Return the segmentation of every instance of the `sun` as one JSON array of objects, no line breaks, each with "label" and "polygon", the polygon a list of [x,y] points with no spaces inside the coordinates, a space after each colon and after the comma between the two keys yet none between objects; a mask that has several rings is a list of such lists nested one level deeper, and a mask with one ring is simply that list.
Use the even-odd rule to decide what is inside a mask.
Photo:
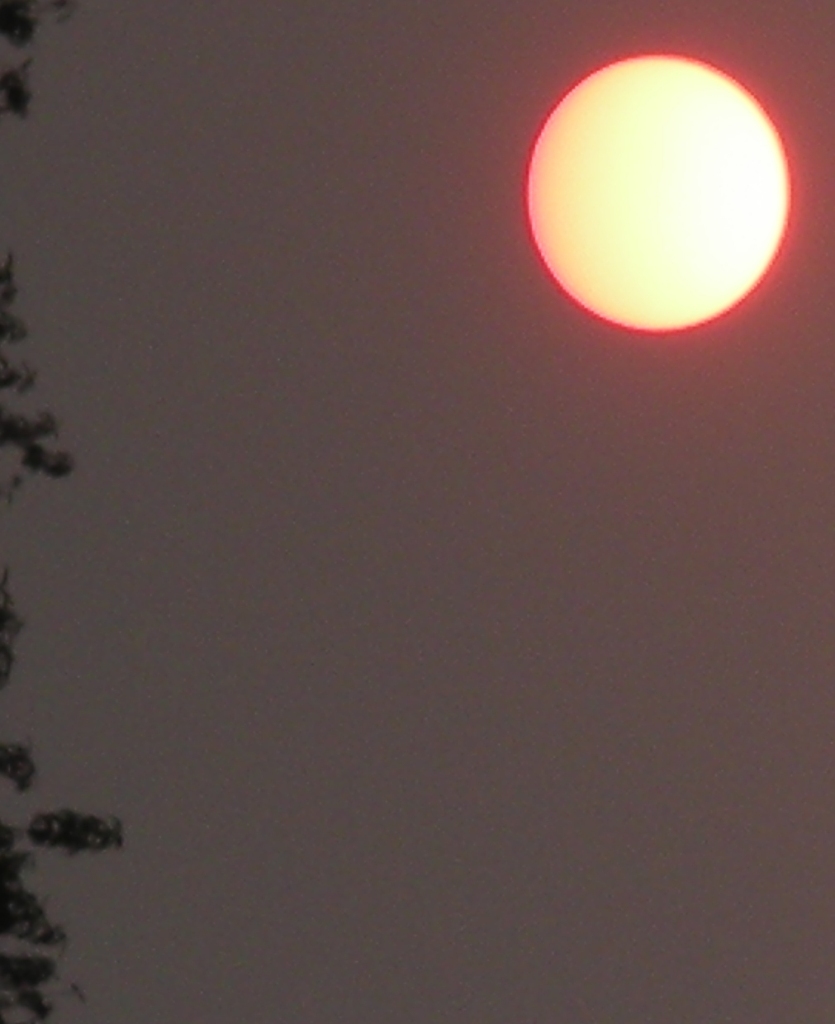
[{"label": "sun", "polygon": [[778,133],[758,102],[734,80],[708,64],[677,56],[655,55],[625,59],[591,74],[568,93],[549,115],[534,146],[528,171],[527,200],[531,233],[547,268],[565,290],[584,307],[603,318],[630,328],[649,331],[676,331],[715,318],[735,305],[758,284],[773,260],[786,231],[790,203],[790,180],[785,152]]}]

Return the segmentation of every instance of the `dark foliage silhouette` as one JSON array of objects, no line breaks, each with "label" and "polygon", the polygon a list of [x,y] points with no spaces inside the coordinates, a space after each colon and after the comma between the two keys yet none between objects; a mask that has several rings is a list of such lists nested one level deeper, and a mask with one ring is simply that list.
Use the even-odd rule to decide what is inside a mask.
[{"label": "dark foliage silhouette", "polygon": [[75,854],[83,850],[98,851],[114,847],[121,848],[123,844],[122,822],[112,816],[105,820],[91,815],[86,815],[67,809],[55,812],[38,814],[32,821],[27,830],[27,834],[31,841],[37,845],[63,848],[70,854]]},{"label": "dark foliage silhouette", "polygon": [[23,62],[19,67],[6,70],[0,77],[0,113],[13,113],[23,118],[27,115],[31,98],[31,92],[28,81],[28,73],[31,63],[31,59]]},{"label": "dark foliage silhouette", "polygon": [[[4,37],[16,48],[28,47],[34,42],[42,19],[49,14],[54,14],[58,21],[66,20],[76,8],[75,0],[3,0],[0,4],[0,36]],[[12,113],[21,117],[26,117],[31,99],[31,91],[28,79],[28,72],[31,62],[31,57],[18,66],[5,70],[0,77],[0,113]]]},{"label": "dark foliage silhouette", "polygon": [[16,613],[14,603],[8,588],[8,578],[9,572],[6,568],[0,581],[0,690],[6,685],[9,679],[14,662],[14,641],[22,626],[22,622]]},{"label": "dark foliage silhouette", "polygon": [[[0,499],[10,501],[27,476],[36,473],[56,478],[68,475],[73,467],[72,457],[66,452],[49,447],[43,442],[57,437],[58,423],[50,412],[25,413],[11,408],[0,400],[0,448],[5,448],[15,456],[5,479],[0,478]],[[14,274],[13,253],[9,253],[0,267],[0,394],[4,391],[19,395],[31,391],[36,381],[36,374],[26,362],[16,362],[9,353],[9,346],[18,344],[26,338],[27,332],[24,322],[9,309],[18,294]],[[0,664],[0,686],[3,681],[2,668]]]},{"label": "dark foliage silhouette", "polygon": [[[66,930],[48,917],[44,901],[28,887],[24,876],[34,870],[39,849],[58,850],[69,856],[123,847],[122,821],[112,816],[102,817],[64,808],[35,814],[26,826],[0,821],[0,1024],[33,1024],[52,1015],[57,989],[46,990],[58,977],[56,957],[67,944]],[[29,365],[12,357],[12,348],[27,339],[26,323],[11,310],[17,295],[13,254],[9,252],[0,265],[0,445],[5,461],[0,472],[0,499],[9,503],[28,477],[37,474],[53,478],[65,477],[74,469],[71,455],[54,447],[59,427],[54,416],[46,411],[30,412],[10,406],[9,400],[29,393],[36,384],[36,374]],[[19,49],[33,44],[44,15],[53,14],[61,21],[72,13],[75,0],[0,0],[0,36]],[[0,575],[0,690],[8,684],[15,661],[15,643],[23,625],[9,588],[8,567]],[[30,743],[0,742],[0,774],[20,793],[29,790],[38,778]],[[25,117],[32,101],[29,79],[31,57],[21,64],[0,73],[0,113]],[[84,1000],[82,990],[73,983],[67,991]]]},{"label": "dark foliage silhouette", "polygon": [[55,12],[60,20],[64,20],[72,14],[76,7],[75,0],[23,0],[4,0],[0,6],[0,35],[4,36],[14,45],[20,47],[30,45],[34,40],[40,18],[51,11]]},{"label": "dark foliage silhouette", "polygon": [[11,780],[19,793],[28,790],[34,782],[36,774],[36,769],[31,756],[31,746],[14,743],[0,744],[0,774]]}]

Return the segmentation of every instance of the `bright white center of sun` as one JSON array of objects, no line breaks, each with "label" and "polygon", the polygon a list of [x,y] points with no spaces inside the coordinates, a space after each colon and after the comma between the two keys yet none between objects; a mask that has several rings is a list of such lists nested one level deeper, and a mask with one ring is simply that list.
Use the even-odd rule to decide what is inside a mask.
[{"label": "bright white center of sun", "polygon": [[757,284],[774,258],[784,234],[789,206],[789,177],[784,151],[776,130],[757,102],[733,80],[707,65],[677,57],[651,56],[624,60],[592,74],[571,91],[551,113],[534,147],[528,177],[528,207],[533,237],[550,272],[572,297],[599,316],[626,326],[653,331],[675,330],[711,319],[737,303]]}]

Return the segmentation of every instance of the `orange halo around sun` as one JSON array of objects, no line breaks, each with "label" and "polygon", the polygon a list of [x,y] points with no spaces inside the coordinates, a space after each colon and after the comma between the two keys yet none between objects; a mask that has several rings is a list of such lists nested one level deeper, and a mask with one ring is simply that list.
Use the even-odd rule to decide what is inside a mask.
[{"label": "orange halo around sun", "polygon": [[675,56],[644,56],[613,63],[583,80],[553,109],[536,141],[529,166],[527,199],[531,230],[543,259],[553,276],[576,301],[603,318],[628,327],[651,331],[675,330],[699,324],[729,310],[756,286],[773,260],[784,236],[789,210],[789,174],[783,146],[772,123],[757,102],[731,78],[706,64]]}]

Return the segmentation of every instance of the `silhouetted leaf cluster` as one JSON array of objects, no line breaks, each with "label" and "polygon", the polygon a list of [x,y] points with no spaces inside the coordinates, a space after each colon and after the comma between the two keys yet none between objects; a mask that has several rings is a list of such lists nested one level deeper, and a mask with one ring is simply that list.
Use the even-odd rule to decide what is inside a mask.
[{"label": "silhouetted leaf cluster", "polygon": [[11,113],[21,118],[27,115],[32,96],[28,78],[29,69],[32,62],[30,58],[17,67],[5,70],[0,76],[0,114]]},{"label": "silhouetted leaf cluster", "polygon": [[37,18],[31,0],[7,0],[0,8],[0,34],[4,35],[14,45],[18,47],[28,45],[33,41],[37,26]]},{"label": "silhouetted leaf cluster", "polygon": [[32,1012],[36,1020],[44,1020],[52,1013],[53,1003],[39,989],[56,976],[55,962],[52,958],[40,955],[27,954],[22,956],[12,955],[0,955],[0,1006],[3,1010],[22,1007]]},{"label": "silhouetted leaf cluster", "polygon": [[[17,847],[24,831],[0,823],[0,936],[42,948],[66,947],[67,937],[65,929],[49,920],[42,900],[23,883],[22,874],[34,866],[33,852]],[[14,1022],[6,1011],[27,1010],[34,1015],[30,1020],[45,1020],[53,1010],[53,1001],[41,988],[58,976],[56,958],[41,951],[21,954],[0,954],[0,1024],[20,1024],[19,1016]],[[116,817],[100,818],[66,809],[54,812],[36,814],[24,834],[37,846],[62,847],[71,855],[86,850],[97,852],[113,847],[121,847],[123,842],[122,824]],[[74,984],[71,989],[83,999],[80,989]]]},{"label": "silhouetted leaf cluster", "polygon": [[[58,976],[55,956],[45,954],[44,949],[65,948],[67,940],[65,928],[49,919],[43,901],[25,885],[22,875],[36,866],[33,850],[20,848],[26,838],[33,846],[64,850],[67,855],[73,856],[83,851],[97,852],[123,846],[123,825],[114,815],[104,818],[64,808],[56,811],[35,814],[26,829],[0,823],[0,936],[35,947],[37,952],[0,954],[0,1024],[22,1024],[19,1017],[11,1018],[7,1011],[30,1011],[30,1021],[47,1019],[53,1009],[53,1001],[41,988]],[[22,764],[33,777],[36,772],[28,748],[8,743],[1,750],[10,752],[8,760]],[[83,999],[80,989],[73,984],[72,990]]]},{"label": "silhouetted leaf cluster", "polygon": [[[50,1016],[54,1008],[53,997],[43,988],[57,977],[56,958],[44,950],[64,950],[67,940],[65,929],[48,918],[43,901],[24,883],[23,874],[35,867],[35,852],[22,846],[27,842],[34,848],[59,849],[71,857],[83,851],[96,852],[122,847],[124,842],[122,821],[114,816],[102,817],[65,808],[53,811],[36,813],[25,828],[0,822],[0,937],[32,947],[33,952],[0,953],[0,1024],[34,1024]],[[22,625],[9,589],[7,568],[0,579],[0,682],[7,683],[14,661],[14,644]],[[0,743],[0,776],[7,778],[20,793],[32,786],[37,774],[30,744]],[[78,986],[72,984],[71,991],[84,998]]]},{"label": "silhouetted leaf cluster", "polygon": [[[66,934],[64,929],[50,921],[40,900],[23,882],[22,873],[33,866],[32,852],[17,850],[15,843],[21,831],[4,825],[0,829],[0,931],[0,935],[38,947],[65,946]],[[39,988],[53,978],[57,972],[55,957],[40,953],[0,954],[0,1024],[12,1024],[7,1010],[29,1010],[34,1015],[30,1020],[44,1020],[52,1011],[52,1002]]]},{"label": "silhouetted leaf cluster", "polygon": [[39,814],[34,817],[27,830],[27,834],[31,841],[37,845],[63,848],[68,854],[73,855],[84,850],[98,852],[111,848],[121,848],[123,844],[123,834],[121,821],[113,816],[103,819],[96,816],[83,814],[67,809],[59,811]]},{"label": "silhouetted leaf cluster", "polygon": [[[42,19],[50,13],[55,14],[56,20],[63,21],[70,17],[76,8],[76,0],[0,0],[0,36],[5,37],[16,49],[33,45]],[[7,69],[0,76],[0,114],[10,113],[22,118],[27,115],[32,96],[28,78],[31,57],[17,67]]]},{"label": "silhouetted leaf cluster", "polygon": [[[55,449],[44,443],[47,439],[57,438],[58,423],[51,413],[42,411],[35,414],[26,414],[13,411],[0,402],[0,448],[7,447],[17,451],[18,461],[17,467],[5,481],[0,481],[0,498],[10,500],[22,484],[26,474],[40,473],[55,478],[66,476],[73,470],[73,460],[67,452]],[[13,255],[10,251],[0,267],[0,392],[5,390],[20,394],[32,389],[36,378],[34,371],[25,363],[14,363],[8,352],[8,347],[21,341],[28,335],[25,323],[9,309],[17,296]],[[2,684],[2,666],[0,662],[0,684]]]},{"label": "silhouetted leaf cluster", "polygon": [[12,956],[0,955],[0,986],[6,987],[35,986],[40,985],[50,980],[55,976],[56,968],[54,961],[45,955]]},{"label": "silhouetted leaf cluster", "polygon": [[8,683],[15,657],[14,646],[15,640],[23,625],[22,621],[16,613],[14,602],[8,587],[8,567],[0,579],[0,690]]},{"label": "silhouetted leaf cluster", "polygon": [[[0,934],[39,947],[65,946],[66,935],[62,927],[50,923],[40,899],[23,884],[21,872],[32,865],[32,854],[11,849],[0,856]],[[57,975],[56,958],[41,953],[7,954],[0,955],[0,1024],[13,1024],[7,1011],[28,1010],[32,1015],[29,1020],[44,1020],[52,1013],[53,1003],[40,988]]]},{"label": "silhouetted leaf cluster", "polygon": [[15,47],[24,47],[33,43],[41,18],[50,12],[55,12],[58,21],[66,20],[73,13],[77,6],[75,0],[1,0],[0,5],[0,35],[5,36]]},{"label": "silhouetted leaf cluster", "polygon": [[0,744],[0,774],[11,780],[18,792],[27,791],[32,785],[36,776],[36,769],[31,756],[31,748],[22,744],[12,743]]},{"label": "silhouetted leaf cluster", "polygon": [[[22,875],[35,867],[35,853],[22,845],[62,850],[68,855],[123,847],[122,821],[112,816],[104,818],[64,808],[35,814],[25,828],[0,821],[0,937],[33,949],[18,948],[0,953],[0,1024],[34,1024],[47,1018],[53,1011],[52,995],[43,989],[57,977],[56,959],[45,950],[64,950],[67,938],[64,928],[49,919],[41,899],[25,885]],[[48,444],[57,437],[57,422],[50,412],[21,413],[0,400],[0,448],[8,448],[17,460],[8,480],[0,480],[0,497],[10,500],[28,474],[39,473],[55,478],[66,476],[72,469],[72,457]],[[8,349],[26,338],[26,325],[11,309],[17,294],[12,253],[0,265],[0,394],[22,395],[34,388],[36,373],[24,362],[14,362]],[[0,0],[0,34],[18,49],[33,44],[42,18],[49,12],[62,21],[75,10],[75,0]],[[0,578],[0,690],[7,684],[15,661],[15,641],[22,625],[9,590],[7,568]],[[37,775],[30,744],[0,743],[0,772],[20,793],[32,787]],[[25,117],[31,100],[28,75],[31,59],[0,73],[0,112]],[[72,984],[69,989],[83,999],[79,986]]]},{"label": "silhouetted leaf cluster", "polygon": [[[68,475],[74,466],[68,452],[57,450],[50,444],[57,436],[57,422],[51,414],[43,412],[33,415],[17,412],[0,403],[0,448],[8,448],[17,455],[16,466],[5,479],[0,479],[0,499],[10,500],[29,475],[37,473],[56,478]],[[9,252],[0,266],[0,391],[23,395],[34,387],[37,375],[27,363],[12,360],[9,348],[27,338],[26,324],[11,310],[18,291],[15,280],[13,253]],[[16,49],[32,45],[44,16],[51,14],[64,21],[76,8],[75,0],[0,0],[0,36],[5,37]],[[0,74],[0,114],[11,113],[24,117],[32,97],[28,77],[32,61],[31,57],[18,66],[5,69]],[[0,649],[0,687],[7,678]]]}]

